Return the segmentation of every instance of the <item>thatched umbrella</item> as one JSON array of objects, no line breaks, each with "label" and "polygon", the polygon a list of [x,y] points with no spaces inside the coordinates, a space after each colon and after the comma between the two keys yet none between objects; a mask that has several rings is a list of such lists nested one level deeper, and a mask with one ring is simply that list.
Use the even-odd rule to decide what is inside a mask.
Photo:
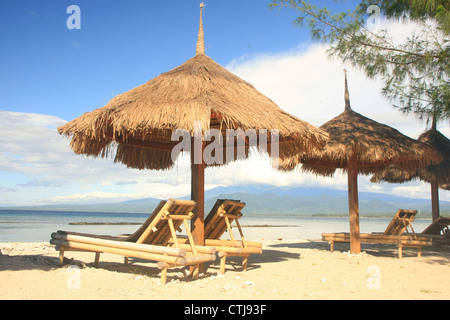
[{"label": "thatched umbrella", "polygon": [[[213,144],[215,156],[224,155],[237,148],[234,143],[231,148],[223,141],[230,130],[243,129],[257,134],[266,129],[277,129],[279,134],[270,131],[259,140],[272,148],[261,148],[272,155],[276,149],[281,159],[297,153],[308,153],[324,147],[328,136],[323,131],[283,111],[271,100],[259,92],[251,85],[230,72],[205,55],[205,49],[201,3],[199,32],[195,56],[175,69],[162,74],[142,85],[116,97],[103,107],[83,115],[59,128],[59,133],[71,137],[71,147],[75,153],[96,157],[105,157],[115,152],[115,162],[120,162],[132,168],[162,170],[171,168],[179,153],[179,140],[173,141],[172,135],[181,129],[190,136],[191,146],[184,150],[191,153],[191,197],[197,204],[192,226],[197,243],[203,244],[204,202],[204,170],[207,165],[220,165],[224,162],[205,163],[203,150]],[[210,129],[218,129],[223,135],[216,141],[205,141],[204,134]],[[244,152],[234,155],[230,160],[248,157],[251,137],[246,136]]]},{"label": "thatched umbrella", "polygon": [[392,183],[401,183],[418,179],[422,181],[430,183],[431,187],[432,213],[432,218],[434,222],[440,215],[439,211],[439,187],[445,190],[449,190],[450,178],[450,140],[437,130],[436,125],[436,117],[433,118],[432,128],[419,136],[418,141],[420,141],[428,144],[436,150],[441,155],[442,159],[440,163],[432,165],[412,171],[403,170],[394,164],[382,171],[375,174],[371,179],[372,182],[386,181]]},{"label": "thatched umbrella", "polygon": [[299,155],[282,162],[280,166],[283,170],[292,170],[302,163],[302,170],[325,176],[332,176],[338,168],[348,172],[348,187],[351,253],[360,253],[359,213],[357,179],[358,174],[369,174],[382,170],[387,164],[396,163],[403,168],[417,168],[428,164],[432,161],[439,161],[439,156],[433,153],[430,147],[406,136],[391,127],[378,123],[359,114],[351,109],[347,81],[347,74],[345,74],[345,111],[327,123],[323,124],[320,128],[329,133],[330,138],[323,152],[314,155],[304,156]]}]

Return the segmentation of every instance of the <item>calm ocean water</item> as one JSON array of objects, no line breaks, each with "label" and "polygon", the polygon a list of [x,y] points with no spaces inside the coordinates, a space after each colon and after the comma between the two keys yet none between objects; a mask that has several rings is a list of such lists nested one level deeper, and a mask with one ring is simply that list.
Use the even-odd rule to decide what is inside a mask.
[{"label": "calm ocean water", "polygon": [[[118,223],[122,222],[133,223],[143,223],[149,215],[144,214],[114,213],[59,212],[55,211],[16,211],[0,210],[0,242],[45,242],[49,241],[51,233],[60,230],[107,235],[131,234],[138,229],[139,225],[69,225],[69,223],[79,222]],[[297,239],[321,239],[321,233],[338,232],[349,232],[349,219],[344,217],[313,217],[291,216],[260,216],[244,215],[240,220],[241,225],[252,226],[270,225],[272,227],[244,227],[244,234],[247,240],[254,240]],[[391,219],[387,218],[360,218],[360,229],[362,233],[383,232],[389,223]],[[416,219],[413,225],[416,232],[420,232],[431,223],[431,219]],[[239,237],[237,229],[234,234]]]}]

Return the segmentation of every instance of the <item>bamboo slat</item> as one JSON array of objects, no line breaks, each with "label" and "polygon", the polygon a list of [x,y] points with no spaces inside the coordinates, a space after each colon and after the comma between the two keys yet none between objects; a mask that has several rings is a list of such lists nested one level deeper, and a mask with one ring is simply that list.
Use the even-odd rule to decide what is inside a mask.
[{"label": "bamboo slat", "polygon": [[159,254],[165,254],[173,256],[183,257],[186,256],[186,249],[179,249],[171,247],[158,246],[146,244],[138,244],[129,242],[108,240],[97,238],[92,238],[86,237],[67,234],[54,233],[51,235],[52,239],[59,240],[73,241],[82,243],[91,244],[102,246],[112,247],[125,249]]},{"label": "bamboo slat", "polygon": [[193,265],[205,262],[214,261],[216,260],[216,256],[214,255],[200,255],[198,256],[188,256],[184,258],[185,260],[185,265]]},{"label": "bamboo slat", "polygon": [[151,253],[119,248],[110,247],[91,244],[76,242],[74,241],[56,240],[51,239],[50,243],[55,245],[59,245],[66,248],[75,249],[80,249],[87,250],[95,252],[102,252],[121,255],[129,257],[139,258],[147,260],[157,261],[161,261],[166,262],[175,266],[185,266],[186,262],[185,258],[180,257],[176,256],[167,256],[169,255]]}]

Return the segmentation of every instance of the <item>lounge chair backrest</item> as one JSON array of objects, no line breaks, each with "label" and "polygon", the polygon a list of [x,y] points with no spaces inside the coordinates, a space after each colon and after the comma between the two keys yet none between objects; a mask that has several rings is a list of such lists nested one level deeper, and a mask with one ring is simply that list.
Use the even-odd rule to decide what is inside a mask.
[{"label": "lounge chair backrest", "polygon": [[450,224],[450,218],[448,217],[444,217],[440,216],[425,229],[422,232],[422,234],[437,235],[444,235],[448,234],[448,232]]},{"label": "lounge chair backrest", "polygon": [[205,219],[205,239],[220,239],[224,232],[227,231],[227,224],[224,218],[224,214],[226,214],[228,218],[230,225],[234,220],[239,219],[242,215],[241,211],[245,205],[245,203],[236,200],[224,199],[218,199],[212,209]]},{"label": "lounge chair backrest", "polygon": [[402,235],[405,231],[408,232],[408,227],[410,227],[411,228],[413,233],[415,232],[414,231],[410,222],[415,221],[415,215],[417,214],[417,210],[407,210],[399,209],[384,232],[384,235]]},{"label": "lounge chair backrest", "polygon": [[[140,243],[166,246],[169,242],[172,236],[169,224],[165,217],[168,215],[189,215],[197,204],[193,201],[187,200],[176,200],[171,198],[167,201],[161,201],[147,220],[136,232],[126,240],[129,241]],[[175,219],[173,222],[175,230],[179,229],[181,224],[183,223],[183,220]]]}]

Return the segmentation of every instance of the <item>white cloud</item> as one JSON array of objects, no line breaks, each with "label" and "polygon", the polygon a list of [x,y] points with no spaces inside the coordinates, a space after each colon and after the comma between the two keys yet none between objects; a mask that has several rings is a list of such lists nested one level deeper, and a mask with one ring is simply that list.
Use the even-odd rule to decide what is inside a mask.
[{"label": "white cloud", "polygon": [[[133,170],[119,164],[114,164],[112,159],[93,159],[75,155],[69,148],[69,140],[59,135],[55,129],[66,122],[56,117],[37,114],[0,111],[0,125],[2,129],[0,136],[0,176],[16,174],[17,182],[0,183],[0,189],[4,198],[0,202],[7,205],[29,203],[53,203],[119,201],[146,197],[163,198],[184,196],[190,193],[190,174],[189,155],[183,156],[172,170],[167,171]],[[375,80],[368,80],[361,71],[329,59],[324,45],[315,44],[308,46],[302,45],[286,53],[270,55],[247,55],[232,61],[226,68],[252,84],[261,92],[277,103],[282,109],[318,127],[344,111],[344,67],[348,70],[351,103],[354,110],[368,117],[391,126],[414,138],[425,130],[425,124],[412,117],[406,117],[392,107],[380,93],[382,85]],[[285,173],[273,170],[267,157],[255,157],[251,160],[235,162],[219,168],[208,168],[205,175],[206,190],[217,186],[239,185],[259,183],[280,186],[321,186],[343,189],[347,189],[347,176],[339,173],[332,178],[325,178],[299,172]],[[359,181],[359,191],[366,191],[429,198],[429,185],[419,182],[400,185],[383,184],[372,184],[369,177],[360,176]],[[439,127],[443,134],[450,137],[450,127],[447,122]],[[450,200],[450,192],[441,191],[441,200]],[[392,26],[394,31],[400,33],[402,26]],[[33,187],[36,192],[29,192]]]},{"label": "white cloud", "polygon": [[144,198],[146,196],[142,194],[134,194],[114,193],[110,193],[102,191],[94,191],[96,192],[84,193],[85,194],[79,193],[73,194],[53,197],[49,199],[49,203],[56,203],[58,204],[65,203],[72,204],[70,203],[84,204],[88,204],[102,202],[118,202],[127,200]]}]

